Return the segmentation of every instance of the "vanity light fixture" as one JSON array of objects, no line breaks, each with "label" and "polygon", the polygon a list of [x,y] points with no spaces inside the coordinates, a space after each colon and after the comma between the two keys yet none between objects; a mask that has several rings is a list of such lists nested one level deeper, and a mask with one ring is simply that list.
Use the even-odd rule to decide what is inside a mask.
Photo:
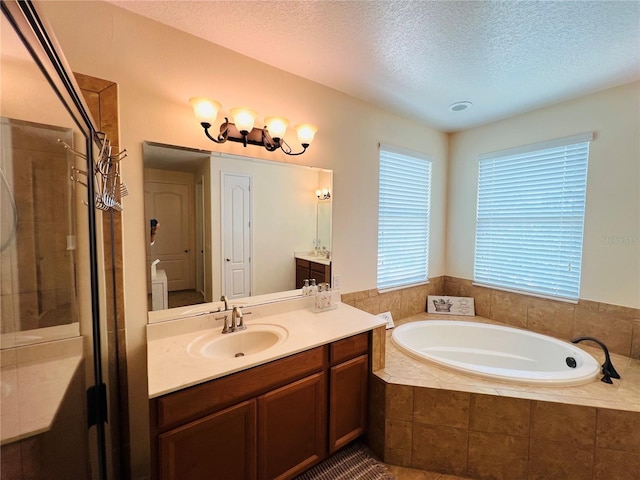
[{"label": "vanity light fixture", "polygon": [[319,200],[327,200],[331,198],[331,195],[329,189],[325,188],[323,189],[319,189],[314,192]]},{"label": "vanity light fixture", "polygon": [[282,117],[266,117],[264,128],[254,127],[257,112],[247,108],[233,108],[228,112],[233,119],[232,124],[226,116],[224,123],[220,124],[219,134],[215,137],[210,134],[209,130],[214,122],[221,107],[219,102],[203,97],[194,97],[189,100],[196,116],[204,130],[205,135],[215,143],[222,143],[230,141],[243,143],[245,148],[248,144],[262,146],[269,151],[280,149],[287,155],[302,155],[313,141],[317,128],[314,124],[300,124],[295,127],[303,150],[295,153],[284,140],[284,136],[289,123],[287,119]]}]

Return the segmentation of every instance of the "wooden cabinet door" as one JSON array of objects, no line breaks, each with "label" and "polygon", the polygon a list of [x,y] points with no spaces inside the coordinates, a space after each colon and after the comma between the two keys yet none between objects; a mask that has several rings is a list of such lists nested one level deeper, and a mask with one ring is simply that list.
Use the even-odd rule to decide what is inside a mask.
[{"label": "wooden cabinet door", "polygon": [[258,432],[258,478],[262,480],[282,480],[294,477],[322,459],[326,456],[326,375],[322,372],[308,377],[268,393],[258,398]]},{"label": "wooden cabinet door", "polygon": [[310,279],[310,273],[309,262],[305,260],[300,259],[296,259],[296,289],[301,288],[304,284],[304,279]]},{"label": "wooden cabinet door", "polygon": [[362,355],[353,359],[332,367],[330,371],[330,402],[329,425],[329,453],[333,453],[365,432],[366,428],[368,403],[367,399],[368,375],[368,355]]},{"label": "wooden cabinet door", "polygon": [[327,282],[328,280],[326,273],[326,269],[324,265],[315,263],[311,263],[310,277],[316,279],[316,283],[318,284]]},{"label": "wooden cabinet door", "polygon": [[250,400],[169,431],[159,436],[160,480],[256,480],[256,400]]}]

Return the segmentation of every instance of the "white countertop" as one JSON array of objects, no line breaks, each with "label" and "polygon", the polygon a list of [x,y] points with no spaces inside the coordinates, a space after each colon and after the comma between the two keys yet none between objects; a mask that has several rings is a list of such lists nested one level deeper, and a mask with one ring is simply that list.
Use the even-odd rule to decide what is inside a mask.
[{"label": "white countertop", "polygon": [[321,255],[315,255],[309,252],[294,252],[294,257],[316,263],[324,265],[330,265],[331,260],[325,256]]},{"label": "white countertop", "polygon": [[318,313],[311,311],[312,297],[305,297],[296,303],[298,309],[281,312],[274,311],[278,307],[245,309],[253,314],[244,317],[248,330],[259,324],[276,324],[288,330],[288,336],[285,341],[262,352],[237,358],[219,359],[215,360],[192,356],[188,353],[188,345],[199,337],[212,332],[219,333],[222,328],[222,320],[215,320],[222,315],[218,313],[192,318],[147,325],[148,343],[148,378],[149,398],[153,398],[220,377],[256,366],[376,328],[386,324],[385,320],[342,303],[336,303],[336,308]]}]

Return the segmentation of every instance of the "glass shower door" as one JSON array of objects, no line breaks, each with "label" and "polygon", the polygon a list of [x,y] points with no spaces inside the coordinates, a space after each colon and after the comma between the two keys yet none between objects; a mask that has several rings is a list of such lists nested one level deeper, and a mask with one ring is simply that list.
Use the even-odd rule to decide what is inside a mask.
[{"label": "glass shower door", "polygon": [[[103,268],[97,264],[95,214],[87,187],[91,185],[87,149],[92,131],[66,108],[24,42],[15,29],[29,32],[22,18],[17,21],[15,2],[3,2],[0,48],[2,79],[0,86],[0,338],[0,372],[1,402],[0,435],[1,479],[90,479],[107,478],[106,443],[104,428],[102,369],[107,367],[98,356],[102,344],[99,310],[104,303]],[[27,39],[32,48],[37,42]]]}]

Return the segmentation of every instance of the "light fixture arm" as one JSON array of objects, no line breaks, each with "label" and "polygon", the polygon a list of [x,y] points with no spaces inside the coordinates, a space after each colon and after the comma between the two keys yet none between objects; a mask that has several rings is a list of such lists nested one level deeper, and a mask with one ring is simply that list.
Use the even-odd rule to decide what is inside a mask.
[{"label": "light fixture arm", "polygon": [[201,126],[203,127],[205,135],[212,141],[219,144],[224,143],[228,140],[229,129],[229,125],[228,118],[225,117],[225,123],[221,124],[220,129],[220,133],[216,139],[209,133],[209,129],[212,125],[207,122],[201,122]]},{"label": "light fixture arm", "polygon": [[308,149],[309,145],[310,144],[306,143],[301,144],[303,148],[303,150],[299,152],[293,152],[291,148],[284,140],[280,140],[280,147],[284,153],[290,156],[295,156],[303,154]]},{"label": "light fixture arm", "polygon": [[271,152],[277,150],[277,148],[281,148],[282,140],[278,138],[272,138],[268,131],[266,125],[262,130],[262,141],[264,146],[266,150]]}]

